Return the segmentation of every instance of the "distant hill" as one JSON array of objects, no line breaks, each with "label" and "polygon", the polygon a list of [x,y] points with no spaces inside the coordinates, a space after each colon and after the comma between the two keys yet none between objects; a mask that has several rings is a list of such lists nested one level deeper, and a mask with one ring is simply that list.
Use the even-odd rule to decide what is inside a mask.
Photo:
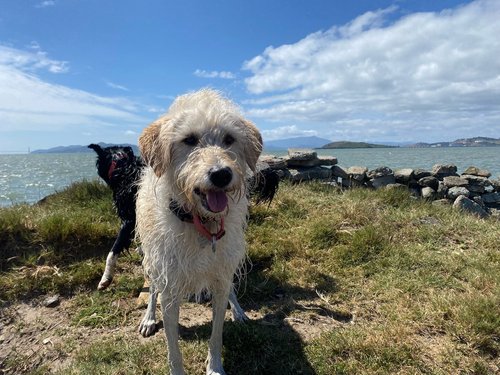
[{"label": "distant hill", "polygon": [[458,139],[454,141],[450,142],[422,143],[418,143],[410,145],[407,147],[419,148],[434,147],[432,148],[441,147],[491,147],[500,146],[500,138],[496,139],[495,138],[481,137],[474,137],[472,138],[468,138]]},{"label": "distant hill", "polygon": [[319,148],[326,144],[331,142],[331,140],[314,136],[310,136],[306,137],[297,137],[278,140],[268,141],[264,142],[264,150],[285,150],[289,148]]},{"label": "distant hill", "polygon": [[[71,145],[69,146],[60,146],[48,149],[35,150],[30,153],[38,154],[55,153],[94,153],[94,151],[88,148],[87,145]],[[135,145],[129,144],[123,143],[125,144],[111,144],[101,142],[97,143],[102,147],[108,147],[117,145],[122,146],[131,146],[135,154],[139,155],[139,148]]]},{"label": "distant hill", "polygon": [[334,149],[357,148],[390,148],[399,147],[397,146],[393,146],[377,144],[374,144],[362,142],[339,141],[335,142],[333,142],[326,144],[321,147],[323,149]]}]

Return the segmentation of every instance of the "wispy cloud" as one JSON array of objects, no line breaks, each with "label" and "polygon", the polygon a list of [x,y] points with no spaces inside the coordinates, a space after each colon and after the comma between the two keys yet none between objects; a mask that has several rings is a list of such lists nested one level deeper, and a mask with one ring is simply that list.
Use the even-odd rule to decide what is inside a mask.
[{"label": "wispy cloud", "polygon": [[211,78],[230,79],[234,79],[236,78],[235,74],[232,73],[227,71],[208,71],[204,70],[196,69],[193,74],[198,77],[205,78]]},{"label": "wispy cloud", "polygon": [[263,130],[262,132],[263,138],[267,141],[272,140],[289,138],[303,136],[317,136],[318,132],[314,130],[304,130],[300,129],[295,125],[291,125],[287,126],[278,127],[270,130]]},{"label": "wispy cloud", "polygon": [[42,1],[34,6],[37,8],[42,8],[54,6],[56,3],[55,1],[51,0],[46,0]]},{"label": "wispy cloud", "polygon": [[114,89],[125,91],[131,91],[126,87],[109,81],[106,81],[106,85]]},{"label": "wispy cloud", "polygon": [[421,139],[440,139],[444,134],[462,136],[479,133],[497,137],[500,132],[500,38],[500,2],[493,0],[479,0],[455,9],[434,13],[416,13],[393,20],[397,8],[393,7],[363,14],[345,25],[335,26],[328,30],[314,33],[293,44],[266,48],[263,53],[245,62],[243,69],[251,73],[244,83],[254,98],[246,108],[249,115],[271,121],[296,123],[300,127],[308,127],[311,123],[328,125],[331,133],[336,132],[358,139],[369,134],[372,139],[407,136],[410,132]]},{"label": "wispy cloud", "polygon": [[9,66],[24,71],[33,72],[40,69],[47,70],[53,73],[66,73],[69,69],[68,62],[49,58],[47,52],[43,51],[36,41],[32,41],[29,47],[29,50],[25,51],[17,49],[4,45],[0,45],[0,66]]},{"label": "wispy cloud", "polygon": [[1,132],[18,131],[40,131],[51,132],[76,127],[82,132],[107,127],[144,124],[149,121],[137,114],[142,110],[138,105],[125,98],[100,96],[84,91],[48,82],[40,78],[37,74],[41,69],[55,73],[60,73],[67,70],[67,63],[48,58],[46,53],[41,51],[38,45],[32,45],[30,50],[21,50],[0,45],[0,112]]}]

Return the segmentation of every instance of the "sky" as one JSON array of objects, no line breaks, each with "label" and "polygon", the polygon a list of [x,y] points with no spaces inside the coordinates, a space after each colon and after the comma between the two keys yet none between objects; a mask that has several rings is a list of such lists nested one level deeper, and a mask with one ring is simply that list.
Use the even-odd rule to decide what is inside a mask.
[{"label": "sky", "polygon": [[451,0],[366,0],[348,1],[312,0],[185,0],[181,1],[165,0],[2,0],[0,11],[0,154],[71,145],[82,145],[98,142],[135,144],[143,128],[166,112],[176,96],[205,87],[218,89],[239,105],[244,115],[257,125],[266,141],[301,136],[317,136],[334,141],[397,142],[437,142],[477,136],[500,138],[500,0],[455,1]]}]

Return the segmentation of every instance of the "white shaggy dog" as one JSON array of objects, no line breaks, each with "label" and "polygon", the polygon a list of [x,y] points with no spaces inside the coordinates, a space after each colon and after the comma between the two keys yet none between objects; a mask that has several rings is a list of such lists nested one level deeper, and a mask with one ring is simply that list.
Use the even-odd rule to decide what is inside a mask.
[{"label": "white shaggy dog", "polygon": [[156,294],[160,294],[168,351],[168,358],[171,374],[184,374],[182,358],[178,343],[178,325],[180,301],[191,294],[198,295],[208,291],[212,296],[213,318],[207,365],[207,374],[225,374],[221,356],[223,323],[229,299],[234,319],[245,319],[245,314],[238,304],[233,289],[233,278],[242,264],[245,256],[244,232],[248,205],[245,182],[245,177],[255,170],[257,160],[262,150],[262,138],[256,127],[242,117],[236,106],[215,91],[205,89],[194,93],[181,96],[176,99],[165,116],[154,122],[144,130],[139,140],[140,149],[148,166],[141,179],[137,199],[137,231],[144,254],[143,266],[152,286],[148,308],[140,326],[140,332],[146,337],[155,331],[155,316]]}]

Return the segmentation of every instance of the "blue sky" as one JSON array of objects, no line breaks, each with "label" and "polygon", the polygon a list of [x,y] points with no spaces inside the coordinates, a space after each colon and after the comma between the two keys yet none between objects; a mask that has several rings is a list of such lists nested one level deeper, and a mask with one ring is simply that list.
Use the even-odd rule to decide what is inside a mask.
[{"label": "blue sky", "polygon": [[308,135],[320,136],[331,140],[432,142],[480,135],[500,138],[500,0],[462,1],[381,1],[258,0],[240,1],[218,0],[148,1],[58,0],[5,0],[0,11],[0,152],[15,152],[90,142],[134,143],[145,126],[165,112],[175,96],[207,86],[220,90],[240,105],[246,116],[256,123],[266,140]]}]

